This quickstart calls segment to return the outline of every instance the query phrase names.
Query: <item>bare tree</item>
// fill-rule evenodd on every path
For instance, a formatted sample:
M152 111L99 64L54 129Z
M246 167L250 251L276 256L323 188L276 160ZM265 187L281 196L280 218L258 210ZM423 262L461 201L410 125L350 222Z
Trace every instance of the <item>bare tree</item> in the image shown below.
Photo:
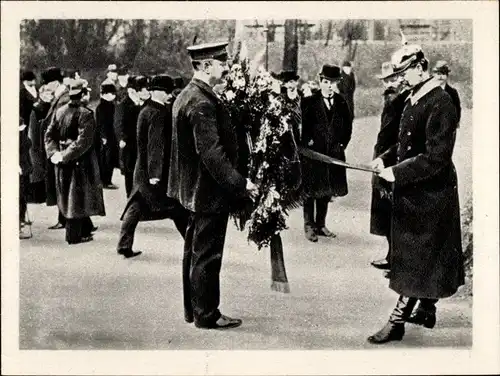
M297 71L298 67L298 37L297 28L298 20L285 20L284 29L285 27L284 42L283 69L284 70L292 70Z

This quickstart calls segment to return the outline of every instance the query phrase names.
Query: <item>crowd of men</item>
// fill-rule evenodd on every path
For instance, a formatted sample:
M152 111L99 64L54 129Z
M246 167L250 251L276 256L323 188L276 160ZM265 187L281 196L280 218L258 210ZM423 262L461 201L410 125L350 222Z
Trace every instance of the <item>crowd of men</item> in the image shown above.
M91 90L76 70L65 75L59 68L51 68L42 73L43 86L37 91L35 74L25 71L21 78L20 115L20 238L28 237L22 230L27 227L26 202L58 205L59 217L52 229L66 228L66 242L73 244L92 241L96 229L89 217L106 215L102 188L117 189L111 180L116 167L123 173L128 200L123 215L117 253L128 259L142 254L133 247L135 230L141 221L171 218L184 241L183 276L185 321L207 329L227 329L241 325L241 320L228 317L219 311L220 291L219 276L229 214L229 203L258 195L258 187L238 169L238 138L214 89L228 71L227 42L193 46L188 49L195 75L186 86L168 75L132 76L112 65L100 87L100 100L94 113L88 106ZM419 45L405 45L383 64L380 79L385 89L380 129L371 165L374 170L371 233L387 237L389 250L386 259L372 262L374 267L386 270L390 288L401 295L386 325L367 340L374 344L403 339L406 321L432 328L436 320L436 304L439 299L453 295L464 282L457 180L452 154L460 118L460 104L457 92L446 83L450 68L444 60L437 63L431 76L428 61ZM299 88L300 77L294 72L282 72L274 76L281 86L281 94L294 101L298 126L295 143L318 153L343 161L352 133L355 81L350 62L341 67L325 63L316 81L307 82ZM333 197L345 196L348 192L345 167L304 157L301 161L301 178L306 198L303 204L305 237L315 243L319 236L336 237L326 224L328 206Z

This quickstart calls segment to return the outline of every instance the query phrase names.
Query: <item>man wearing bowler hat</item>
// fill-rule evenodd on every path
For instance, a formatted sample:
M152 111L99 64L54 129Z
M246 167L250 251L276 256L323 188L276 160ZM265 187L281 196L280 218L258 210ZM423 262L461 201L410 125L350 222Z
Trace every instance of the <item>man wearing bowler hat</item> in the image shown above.
M171 107L168 103L173 89L173 80L166 74L153 77L150 85L151 99L147 101L138 118L137 130L138 136L138 153L136 167L134 173L133 189L121 219L123 220L117 248L117 252L126 258L130 258L138 255L142 252L133 250L133 244L136 227L140 221L158 220L168 218L173 220L180 234L184 237L187 224L188 212L174 199L167 197L167 188L169 172L172 124Z
M339 66L324 65L320 74L320 91L302 99L302 130L301 145L317 152L345 161L345 150L351 138L352 128L352 119L348 104L343 96L334 92L335 84L341 79L341 72ZM329 203L332 197L346 196L348 191L347 184L346 169L340 166L332 165L306 158L303 158L302 176L304 191L307 197L304 202L304 226L306 238L313 242L318 242L318 236L336 237L326 226L326 219Z
M189 47L188 51L195 72L192 80L182 91L174 102L173 112L172 148L168 191L168 195L177 200L190 212L185 238L183 265L184 313L186 322L194 322L196 327L210 329L222 329L233 328L241 325L241 320L231 318L221 314L219 310L220 296L220 273L222 262L222 256L231 202L257 194L257 187L236 169L238 159L237 138L232 126L228 113L212 89L228 70L226 47L228 43L212 43Z
M353 71L352 70L352 64L349 60L345 60L342 65L342 70L341 75L342 77L337 86L341 94L343 94L348 104L353 118L354 118L354 95L356 87L356 79Z
M443 89L449 94L454 104L457 111L458 121L459 122L461 118L461 107L460 98L457 90L448 84L449 74L451 71L447 62L443 60L439 60L441 61L437 61L435 66L433 69L433 74L435 78L440 84Z
M409 93L408 88L404 83L401 76L394 72L393 65L389 62L383 62L381 69L381 74L377 76L385 89L383 94L384 104L381 116L380 128L374 148L373 159L381 156L397 143L399 130L399 124L405 103L405 100ZM390 269L391 233L391 212L392 208L391 193L391 185L384 180L375 175L372 178L371 214L370 221L370 233L386 237L388 245L388 249L386 257L382 259L373 261L371 265L378 269L386 270ZM397 161L393 158L389 158L387 164L392 165Z

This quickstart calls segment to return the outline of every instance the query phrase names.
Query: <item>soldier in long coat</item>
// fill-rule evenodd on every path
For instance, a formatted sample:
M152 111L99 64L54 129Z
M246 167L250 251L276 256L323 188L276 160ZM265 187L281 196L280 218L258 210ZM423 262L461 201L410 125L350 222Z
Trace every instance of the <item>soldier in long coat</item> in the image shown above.
M351 138L352 130L352 118L347 104L342 96L334 92L334 85L340 78L340 67L324 65L320 77L320 84L321 90L302 100L302 135L301 142L303 146L323 154L345 161L345 150ZM318 242L318 236L332 237L336 236L326 227L326 219L329 202L333 196L338 197L347 195L348 191L346 169L343 167L303 158L302 172L304 192L308 197L304 202L304 226L306 237L309 241Z
M117 189L118 187L112 183L112 178L115 167L118 167L118 144L114 127L116 87L111 81L105 80L101 85L101 98L95 110L96 124L98 130L100 146L99 155L99 163L102 183L105 189Z
M138 120L138 155L136 167L134 173L134 183L132 191L121 219L123 220L117 248L117 253L127 258L138 256L142 252L133 250L133 244L136 227L140 221L156 220L168 218L172 218L182 238L185 234L189 212L175 200L167 196L167 191L169 171L172 128L172 111L169 102L173 86L173 81L168 75L153 77L150 89L152 94L151 98L140 112Z
M134 170L137 157L137 121L140 110L140 99L137 93L139 89L136 84L134 76L128 79L128 94L116 107L114 120L120 149L119 153L122 176L124 174L127 199L132 191Z
M54 121L55 115L58 109L69 102L69 88L63 84L64 77L61 69L57 67L49 67L42 75L42 79L46 85L54 89L54 98L46 117L45 118L42 123L42 135L44 136L46 131L53 121ZM46 174L45 178L46 190L46 206L57 206L56 182L54 166L47 158L46 163ZM66 220L61 212L59 210L57 223L54 225L49 227L49 229L65 229Z
M381 168L380 177L393 184L392 239L390 282L389 287L400 295L395 308L384 328L367 339L373 343L382 343L394 340L402 340L406 320L432 328L436 321L436 303L439 299L452 296L464 282L464 268L461 243L460 212L457 184L457 175L452 159L457 127L457 113L451 97L428 74L428 63L420 46L412 45L404 47L393 55L392 60L395 70L401 73L412 88L402 115L397 145L390 151L396 156L396 165L390 166L386 163L391 153L372 163L377 168ZM418 299L420 303L414 315L409 317Z
M105 216L102 188L102 184L100 180L97 156L94 149L95 131L96 127L93 113L81 103L83 87L83 81L75 80L71 85L69 92L70 102L57 110L54 120L49 127L45 135L45 145L48 158L55 166L57 202L60 211L66 219L66 241L70 244L76 244L93 240L91 233L93 227L90 217L96 215Z
M33 203L46 203L46 184L45 180L47 159L46 156L44 140L44 133L42 129L43 121L46 117L50 108L52 100L54 99L54 90L44 84L39 91L39 100L33 105L33 109L30 116L28 135L31 141L30 156L32 162L33 168L30 179L30 190L29 201Z
M241 175L236 169L238 158L238 147L237 138L227 111L217 97L212 88L213 84L222 77L227 68L227 43L193 46L188 49L195 70L193 78L176 99L173 106L172 146L168 188L168 195L177 200L190 212L185 238L183 265L184 312L186 322L194 322L197 327L209 329L219 329L232 328L241 325L241 320L233 319L221 314L218 308L220 301L220 274L223 250L231 202L248 196L249 192L255 197L257 191L255 185Z
M399 131L399 125L405 102L409 92L403 84L400 75L395 74L391 62L386 62L382 64L382 74L378 77L382 82L385 88L383 95L384 99L384 104L381 116L381 121L380 128L374 148L373 160L387 152L397 143ZM370 233L386 237L388 242L388 252L384 259L373 261L372 264L376 268L385 270L391 268L389 263L391 244L391 214L392 208L391 193L391 185L387 182L376 175L373 175L372 180L371 215L370 220ZM389 156L386 162L389 166L397 163L394 157Z

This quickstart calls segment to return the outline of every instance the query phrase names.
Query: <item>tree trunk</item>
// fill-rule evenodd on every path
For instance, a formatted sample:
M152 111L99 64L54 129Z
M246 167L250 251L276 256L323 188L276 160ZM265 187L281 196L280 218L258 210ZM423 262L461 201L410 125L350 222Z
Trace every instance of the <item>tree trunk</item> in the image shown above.
M285 20L285 24L284 26L285 30L284 39L284 48L283 65L282 63L283 70L289 70L298 71L298 43L297 24L297 20Z

